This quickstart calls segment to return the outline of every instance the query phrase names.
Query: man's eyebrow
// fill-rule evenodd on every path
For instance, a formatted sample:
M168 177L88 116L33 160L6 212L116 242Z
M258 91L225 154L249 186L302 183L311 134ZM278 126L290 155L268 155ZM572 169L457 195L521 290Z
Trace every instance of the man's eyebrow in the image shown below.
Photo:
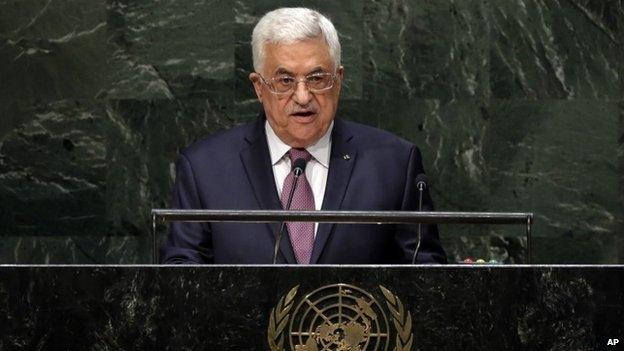
M306 74L307 75L315 74L318 73L323 73L328 72L322 66L318 66Z
M275 72L275 74L286 74L292 76L294 76L294 74L286 69L282 67L279 67Z

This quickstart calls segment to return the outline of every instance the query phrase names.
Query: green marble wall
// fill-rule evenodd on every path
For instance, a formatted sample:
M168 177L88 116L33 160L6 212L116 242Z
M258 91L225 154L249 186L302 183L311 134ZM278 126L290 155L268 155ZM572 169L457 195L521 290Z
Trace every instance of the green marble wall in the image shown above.
M384 128L415 142L422 149L438 210L534 211L537 215L534 240L536 261L543 263L624 263L624 112L623 75L624 1L553 0L481 1L453 0L311 1L81 0L0 0L0 263L142 263L150 261L149 208L167 206L176 155L187 144L210 133L253 119L258 109L247 76L251 68L250 33L260 15L278 6L304 5L321 10L334 20L342 41L346 79L339 116ZM443 240L452 260L469 256L504 259L518 263L523 252L522 228L454 225L441 227Z

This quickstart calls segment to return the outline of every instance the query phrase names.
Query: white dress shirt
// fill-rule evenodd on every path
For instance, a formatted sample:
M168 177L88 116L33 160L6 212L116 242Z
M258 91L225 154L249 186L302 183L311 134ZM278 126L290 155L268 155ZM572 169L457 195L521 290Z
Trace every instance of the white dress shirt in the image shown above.
M333 120L326 133L321 137L317 143L306 148L306 150L313 156L306 166L305 173L306 177L311 187L314 197L315 207L316 211L321 209L324 196L328 173L331 147L331 134L333 127ZM275 133L267 121L265 121L265 128L275 182L278 193L281 199L281 193L284 181L291 170L291 164L290 159L286 153L292 148L283 142ZM315 223L315 234L319 224Z

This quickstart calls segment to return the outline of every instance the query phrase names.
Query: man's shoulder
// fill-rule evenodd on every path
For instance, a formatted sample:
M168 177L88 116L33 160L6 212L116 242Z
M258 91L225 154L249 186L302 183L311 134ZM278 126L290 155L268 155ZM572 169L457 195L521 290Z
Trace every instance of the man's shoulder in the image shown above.
M374 148L385 147L401 148L410 149L414 147L413 143L398 136L388 131L360 123L351 121L341 120L342 128L353 136L353 141L364 146L369 146Z
M206 137L192 143L180 152L188 158L204 157L208 155L216 156L221 155L227 155L237 153L243 148L248 146L247 138L253 134L257 122L250 122L227 129L216 132Z

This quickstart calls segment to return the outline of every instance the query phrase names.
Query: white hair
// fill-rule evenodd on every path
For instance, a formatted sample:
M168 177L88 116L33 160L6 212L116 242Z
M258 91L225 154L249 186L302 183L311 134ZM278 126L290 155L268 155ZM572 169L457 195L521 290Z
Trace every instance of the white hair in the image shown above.
M325 40L328 46L330 55L335 65L334 69L340 68L341 52L341 48L336 29L330 20L320 13L314 10L306 8L279 8L265 14L256 25L253 31L251 44L252 46L254 70L259 73L263 67L265 56L265 43L292 43L303 40L315 38L322 36Z

